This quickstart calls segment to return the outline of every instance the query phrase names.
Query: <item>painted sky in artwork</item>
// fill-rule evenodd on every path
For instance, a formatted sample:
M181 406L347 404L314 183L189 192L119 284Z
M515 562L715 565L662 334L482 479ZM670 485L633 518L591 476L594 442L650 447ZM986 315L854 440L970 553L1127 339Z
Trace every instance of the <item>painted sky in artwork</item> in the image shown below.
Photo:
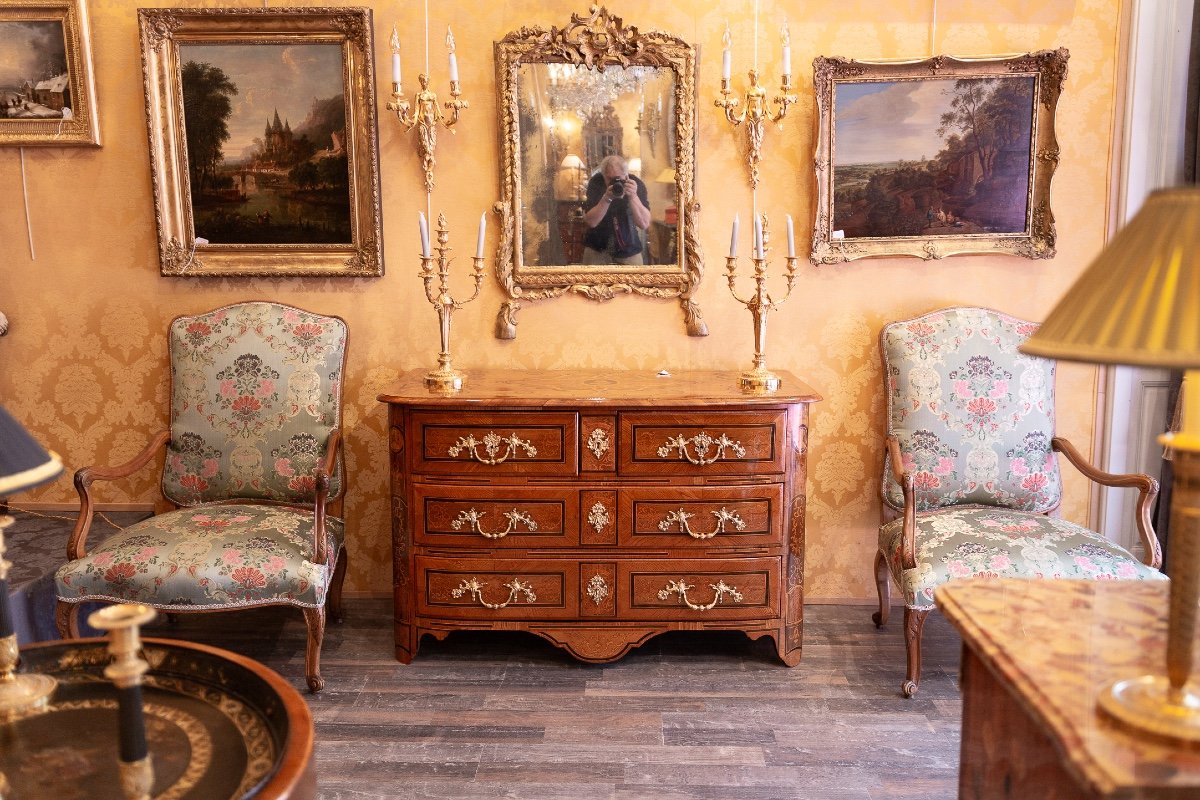
M342 49L340 44L223 44L213 45L184 43L179 46L181 64L191 61L204 62L221 68L238 89L238 94L231 98L233 112L228 122L230 137L224 147L226 158L235 161L245 158L254 147L254 139L262 137L265 129L277 110L282 121L289 122L294 131L309 114L314 101L343 95Z
M0 88L18 88L24 80L37 81L66 72L65 41L62 22L58 21L2 21L0 25Z
M943 147L944 141L937 133L941 114L948 110L956 79L937 79L879 82L835 82L834 114L835 136L834 166L932 158Z

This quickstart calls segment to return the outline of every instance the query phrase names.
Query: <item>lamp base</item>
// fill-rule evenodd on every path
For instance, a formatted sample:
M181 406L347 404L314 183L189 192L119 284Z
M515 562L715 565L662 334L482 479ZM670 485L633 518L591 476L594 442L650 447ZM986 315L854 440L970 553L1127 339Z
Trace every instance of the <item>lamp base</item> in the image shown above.
M57 681L51 677L39 674L11 675L0 681L0 722L9 721L38 711L46 706L50 697L57 685Z
M740 375L739 380L739 386L744 390L752 392L775 392L781 387L780 377L768 371L751 370Z
M1146 675L1136 678L1118 681L1106 688L1099 696L1099 706L1110 715L1126 725L1164 737L1192 742L1200 742L1200 685L1189 681L1179 692L1172 691L1166 675Z
M456 392L461 390L463 386L465 375L455 370L439 370L431 371L425 376L424 381L427 388L434 391L447 392Z

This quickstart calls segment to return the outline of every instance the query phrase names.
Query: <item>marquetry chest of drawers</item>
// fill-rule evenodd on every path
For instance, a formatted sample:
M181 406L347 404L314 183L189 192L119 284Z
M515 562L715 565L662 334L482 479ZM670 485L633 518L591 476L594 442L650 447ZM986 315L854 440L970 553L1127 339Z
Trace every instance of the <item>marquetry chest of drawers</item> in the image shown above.
M808 405L820 399L808 386L784 372L782 389L770 395L742 394L733 372L690 372L661 377L651 373L592 370L475 370L458 394L438 394L425 389L422 370L406 374L393 390L378 397L389 406L393 533L395 651L398 661L410 662L424 633L440 637L459 629L525 630L540 635L584 661L613 661L657 634L673 630L731 629L774 638L782 661L795 666L801 654Z

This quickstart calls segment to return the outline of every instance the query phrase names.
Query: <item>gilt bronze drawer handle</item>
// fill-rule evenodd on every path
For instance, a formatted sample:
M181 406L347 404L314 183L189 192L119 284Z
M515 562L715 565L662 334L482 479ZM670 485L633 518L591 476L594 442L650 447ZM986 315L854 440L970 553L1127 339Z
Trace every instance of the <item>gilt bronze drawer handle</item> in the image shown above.
M673 525L678 525L679 530L695 539L709 539L720 533L726 532L726 524L730 523L739 531L744 529L746 524L735 511L732 512L723 507L718 511L711 512L717 519L716 527L710 533L701 533L691 530L688 520L695 516L681 508L677 511L672 511L662 520L658 524L658 528L663 531L669 531Z
M481 524L481 519L488 512L478 511L473 507L467 510L460 511L456 519L451 522L451 527L455 530L461 530L464 525L488 539L497 539L502 538L516 529L517 524L523 523L530 533L537 530L537 523L527 514L516 509L502 514L508 521L508 526L503 530L489 533L483 530Z
M454 598L460 598L465 594L469 594L476 599L481 606L491 609L501 609L518 600L518 596L522 594L526 597L526 601L530 603L536 602L536 596L531 585L515 579L511 582L502 585L510 589L509 597L506 601L499 603L489 603L483 599L482 588L488 584L479 582L476 577L468 579L463 579L459 586L450 592Z
M745 458L746 452L740 441L731 440L724 432L716 440L704 431L690 438L682 435L670 438L656 450L660 458L669 458L673 451L678 451L678 455L693 464L702 466L714 463L724 457L727 447L738 458ZM689 445L695 449L695 456L688 452ZM711 457L707 454L715 447L715 451Z
M448 450L448 455L455 458L464 450L468 450L469 458L473 458L478 462L489 465L501 464L514 455L519 449L524 451L530 457L536 457L537 450L530 441L521 439L514 433L506 437L502 437L490 430L481 440L475 438L473 434L461 437ZM481 456L477 449L479 445L483 445L485 456ZM498 457L502 445L506 445L504 454Z
M704 605L691 603L687 597L687 592L695 587L687 584L682 580L670 582L664 589L658 592L659 600L665 600L672 594L679 594L682 603L692 610L701 611L710 610L722 602L724 596L728 594L735 603L742 603L743 595L736 587L725 584L723 580L719 580L717 584L710 584L710 588L715 591L715 595L711 603Z
M603 602L609 595L609 588L603 576L596 574L589 581L587 588L587 594L593 601L596 606L601 606Z

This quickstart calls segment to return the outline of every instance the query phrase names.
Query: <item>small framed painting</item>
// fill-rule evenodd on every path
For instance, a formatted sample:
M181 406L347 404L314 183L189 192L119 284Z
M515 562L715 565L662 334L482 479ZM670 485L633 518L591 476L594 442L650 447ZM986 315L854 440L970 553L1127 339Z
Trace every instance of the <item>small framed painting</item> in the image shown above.
M84 0L0 0L0 146L63 146L100 144L86 7Z
M1068 51L1060 49L1004 58L963 59L941 56L913 62L872 62L819 56L813 63L819 127L816 157L817 205L810 260L815 264L830 264L873 256L915 256L927 259L967 253L1003 253L1034 259L1051 258L1055 253L1054 219L1050 206L1050 184L1060 155L1055 135L1055 111L1067 69Z
M370 9L338 8L138 9L162 275L173 276L373 276L382 275L382 240Z

